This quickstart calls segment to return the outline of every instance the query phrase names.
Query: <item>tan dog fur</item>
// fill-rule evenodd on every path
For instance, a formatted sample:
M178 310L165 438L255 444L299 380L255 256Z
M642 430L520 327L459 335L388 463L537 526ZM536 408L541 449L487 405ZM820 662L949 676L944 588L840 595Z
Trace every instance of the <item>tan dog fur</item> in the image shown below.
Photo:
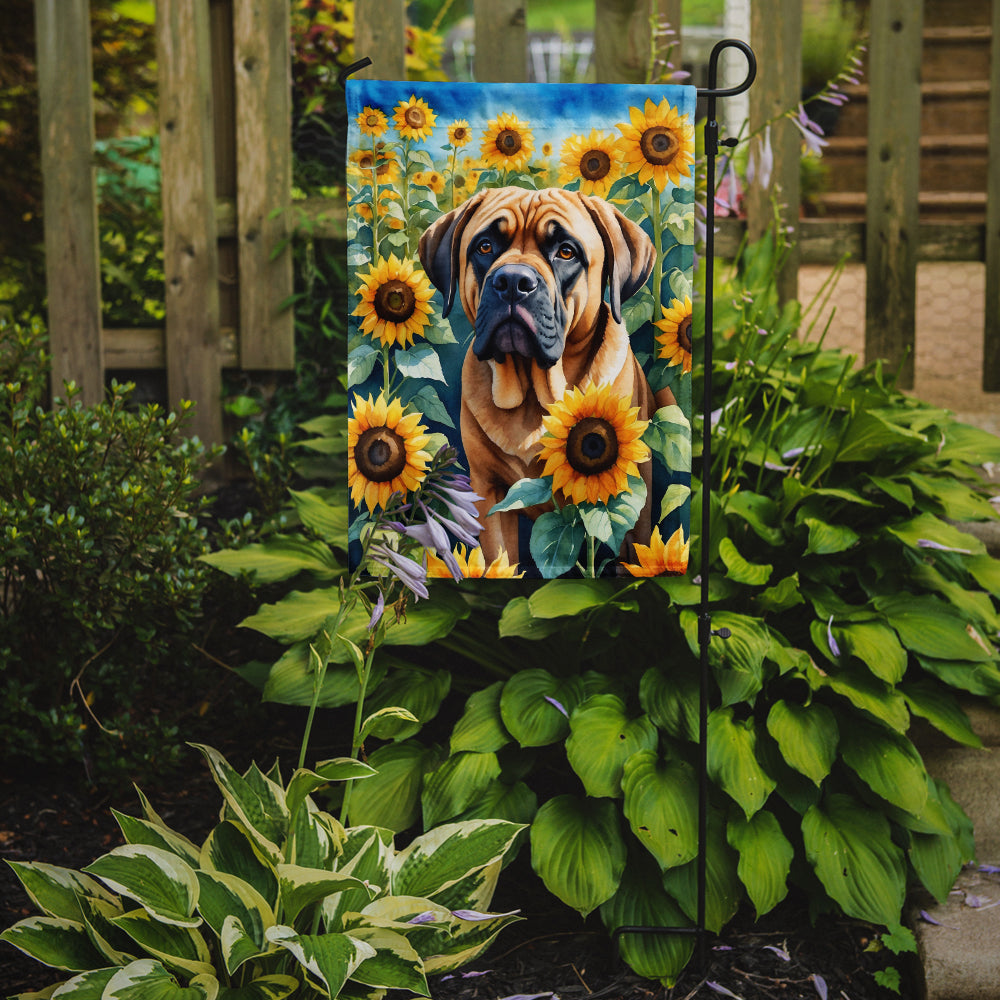
M456 285L465 315L475 325L481 292L480 283L470 263L471 246L489 224L499 225L508 244L485 278L505 263L523 264L535 269L553 297L560 293L543 244L556 226L570 233L585 249L588 267L562 298L566 323L564 348L558 361L547 369L531 358L509 353L504 360L479 360L470 345L462 369L461 433L473 490L485 498L477 505L484 528L480 540L488 563L504 548L513 563L518 552L518 511L485 515L519 479L540 477L543 468L536 457L543 429L544 406L562 398L567 388L612 383L615 393L630 398L641 419L648 419L657 407L674 401L668 389L662 401L654 398L645 376L630 347L628 333L620 320L621 301L637 291L649 276L654 256L653 244L641 228L604 200L557 188L533 190L511 187L479 191L466 203L437 220L420 238L420 257L429 278L444 293L446 316L451 309ZM647 502L630 540L647 544L650 534L650 461L639 466L647 487ZM535 518L547 507L540 506L519 512ZM604 301L604 288L610 287L610 304Z

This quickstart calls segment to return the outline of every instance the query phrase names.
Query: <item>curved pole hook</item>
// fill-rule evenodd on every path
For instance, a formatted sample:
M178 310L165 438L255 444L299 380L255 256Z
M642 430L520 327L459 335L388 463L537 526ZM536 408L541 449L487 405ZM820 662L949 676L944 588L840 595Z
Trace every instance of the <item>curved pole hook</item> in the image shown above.
M723 39L715 44L710 55L708 75L709 83L708 88L699 88L697 92L699 97L703 96L711 98L734 96L742 93L749 89L755 79L757 71L757 66L755 54L749 44L739 39ZM749 65L747 75L742 83L734 87L722 88L717 88L718 63L720 55L727 48L736 48L743 52Z
M372 59L366 56L361 59L342 68L338 74L337 79L337 83L342 89L346 89L346 79L352 74L372 64Z

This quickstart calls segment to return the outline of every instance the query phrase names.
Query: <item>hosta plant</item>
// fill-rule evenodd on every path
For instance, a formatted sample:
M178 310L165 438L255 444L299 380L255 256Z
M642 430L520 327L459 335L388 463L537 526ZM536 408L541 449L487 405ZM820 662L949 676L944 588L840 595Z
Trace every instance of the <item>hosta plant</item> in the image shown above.
M391 831L373 826L346 827L317 807L311 795L329 782L369 779L373 768L349 757L297 769L286 785L275 767L265 774L255 765L240 775L216 750L201 746L224 802L220 820L200 846L167 826L141 794L142 819L115 813L126 841L79 872L42 863L10 863L41 915L24 919L3 932L2 939L69 977L56 988L34 995L72 1000L276 1000L286 997L381 998L391 988L429 997L427 975L453 969L476 957L517 914L487 913L501 865L522 827L500 820L446 824L397 850Z

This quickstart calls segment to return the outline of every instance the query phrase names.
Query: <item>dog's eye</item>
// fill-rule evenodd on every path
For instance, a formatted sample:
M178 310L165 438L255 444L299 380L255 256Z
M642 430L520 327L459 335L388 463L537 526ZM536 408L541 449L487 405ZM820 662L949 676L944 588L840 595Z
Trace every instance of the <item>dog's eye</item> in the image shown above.
M489 239L484 238L477 243L475 249L477 253L485 255L492 252L492 245Z
M557 255L560 259L569 260L576 258L576 252L573 246L567 243L561 244L557 250Z

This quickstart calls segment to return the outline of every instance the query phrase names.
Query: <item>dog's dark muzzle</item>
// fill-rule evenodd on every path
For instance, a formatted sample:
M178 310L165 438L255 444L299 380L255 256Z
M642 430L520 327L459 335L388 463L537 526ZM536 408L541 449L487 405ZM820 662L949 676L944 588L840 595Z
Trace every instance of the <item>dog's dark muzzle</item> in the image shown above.
M480 360L505 360L508 355L521 356L535 361L543 368L551 368L561 356L564 342L564 331L555 314L563 310L552 301L548 288L536 269L528 265L510 263L496 268L487 274L483 283L476 319L473 351Z

